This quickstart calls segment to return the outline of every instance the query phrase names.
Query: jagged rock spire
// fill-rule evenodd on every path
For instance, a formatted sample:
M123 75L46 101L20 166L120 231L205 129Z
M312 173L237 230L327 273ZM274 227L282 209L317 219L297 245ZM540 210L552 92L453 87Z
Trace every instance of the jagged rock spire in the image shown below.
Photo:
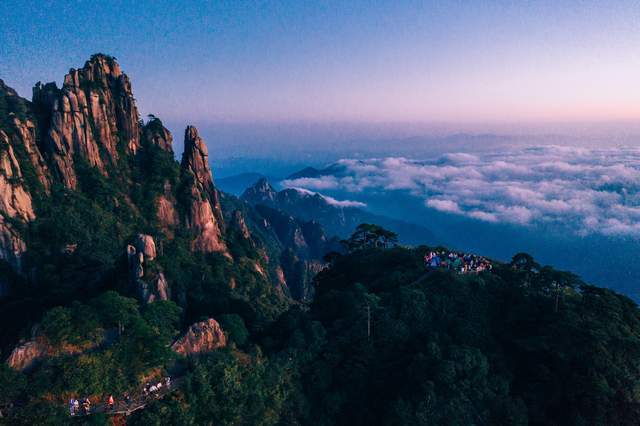
M220 252L227 253L227 249L222 237L223 221L222 212L217 191L213 183L212 173L208 163L208 151L205 143L200 137L196 128L192 126L188 126L185 131L184 150L182 157L181 168L183 178L192 179L189 185L190 195L189 204L184 224L195 233L196 237L193 242L192 248L197 251L208 252Z
M46 145L58 176L64 185L70 188L76 188L77 180L74 167L74 155L78 155L106 176L108 172L105 163L115 164L119 156L119 144L127 153L135 153L140 145L140 130L138 122L138 113L129 80L113 57L98 54L92 56L81 69L71 69L65 77L61 90L51 83L44 85L38 82L33 91L33 102L35 110L43 117Z

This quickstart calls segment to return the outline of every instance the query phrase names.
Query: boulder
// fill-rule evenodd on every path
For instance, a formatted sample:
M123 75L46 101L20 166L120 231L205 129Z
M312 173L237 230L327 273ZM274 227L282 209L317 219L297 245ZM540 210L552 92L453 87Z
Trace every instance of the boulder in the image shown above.
M190 326L186 333L175 342L172 346L173 351L179 354L186 356L212 352L227 345L227 339L223 331L218 322L211 318L204 321L196 323Z

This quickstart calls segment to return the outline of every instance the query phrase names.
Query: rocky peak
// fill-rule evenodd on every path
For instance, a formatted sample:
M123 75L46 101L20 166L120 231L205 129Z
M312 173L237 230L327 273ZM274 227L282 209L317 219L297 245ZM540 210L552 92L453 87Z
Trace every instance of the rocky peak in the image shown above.
M193 242L192 248L197 251L206 252L219 252L228 253L226 246L222 238L222 230L224 225L221 207L217 191L214 186L212 173L208 163L208 151L206 145L195 127L189 126L185 129L184 151L182 157L181 168L182 178L190 180L189 195L189 203L184 220L186 227L192 230L196 236Z
M257 204L264 203L270 206L276 199L277 195L276 191L266 178L261 178L251 187L246 189L240 198L252 204Z
M208 149L203 139L199 136L198 131L194 126L187 126L184 139L184 149L181 166L184 171L193 175L198 185L211 196L215 196L217 201L217 195L213 183L213 176L208 161Z
M227 346L227 339L221 327L217 321L212 318L210 318L205 321L199 322L191 325L185 334L181 337L172 345L172 349L177 353L184 355L194 355L211 352L217 349Z
M51 158L54 171L65 186L74 189L78 183L74 168L74 156L79 156L102 173L108 175L107 164L115 164L119 157L119 152L135 153L140 145L140 131L138 121L138 113L128 77L121 70L114 58L100 54L91 56L82 69L71 69L65 77L62 89L57 89L56 85L51 83L44 85L38 82L33 91L33 101L34 109L41 118L42 132L45 136L45 146Z

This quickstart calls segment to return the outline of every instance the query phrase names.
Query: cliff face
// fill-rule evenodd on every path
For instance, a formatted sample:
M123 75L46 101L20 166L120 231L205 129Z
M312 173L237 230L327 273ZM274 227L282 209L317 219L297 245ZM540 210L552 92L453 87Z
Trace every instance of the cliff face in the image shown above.
M184 221L186 228L191 230L196 236L191 247L196 251L205 252L216 252L229 253L222 237L223 219L218 193L213 184L213 179L208 160L208 151L205 143L200 137L196 128L192 126L188 126L185 131L184 148L181 165L181 172L187 183L185 190L186 210Z
M7 261L15 270L21 270L21 258L26 249L26 245L15 226L16 222L25 224L35 218L31 196L23 184L23 177L21 168L8 137L4 131L0 130L0 259Z

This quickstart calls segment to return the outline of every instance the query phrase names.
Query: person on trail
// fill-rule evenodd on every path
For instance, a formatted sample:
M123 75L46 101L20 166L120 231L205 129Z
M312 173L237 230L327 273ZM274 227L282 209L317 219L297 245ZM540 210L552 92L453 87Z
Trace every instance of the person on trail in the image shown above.
M131 398L128 392L125 392L124 395L124 400L126 404L129 404L131 400Z
M80 411L80 402L79 400L74 398L73 401L74 411L74 415L79 413Z
M70 416L75 416L75 399L73 398L71 398L69 402Z
M113 395L110 394L108 398L107 404L108 402L108 407L111 411L114 407L114 400Z
M90 408L91 404L89 398L87 397L85 397L83 401L83 410L85 415L88 415L90 412Z
M170 376L168 376L167 378L166 376L165 383L167 388L170 388L171 380Z

